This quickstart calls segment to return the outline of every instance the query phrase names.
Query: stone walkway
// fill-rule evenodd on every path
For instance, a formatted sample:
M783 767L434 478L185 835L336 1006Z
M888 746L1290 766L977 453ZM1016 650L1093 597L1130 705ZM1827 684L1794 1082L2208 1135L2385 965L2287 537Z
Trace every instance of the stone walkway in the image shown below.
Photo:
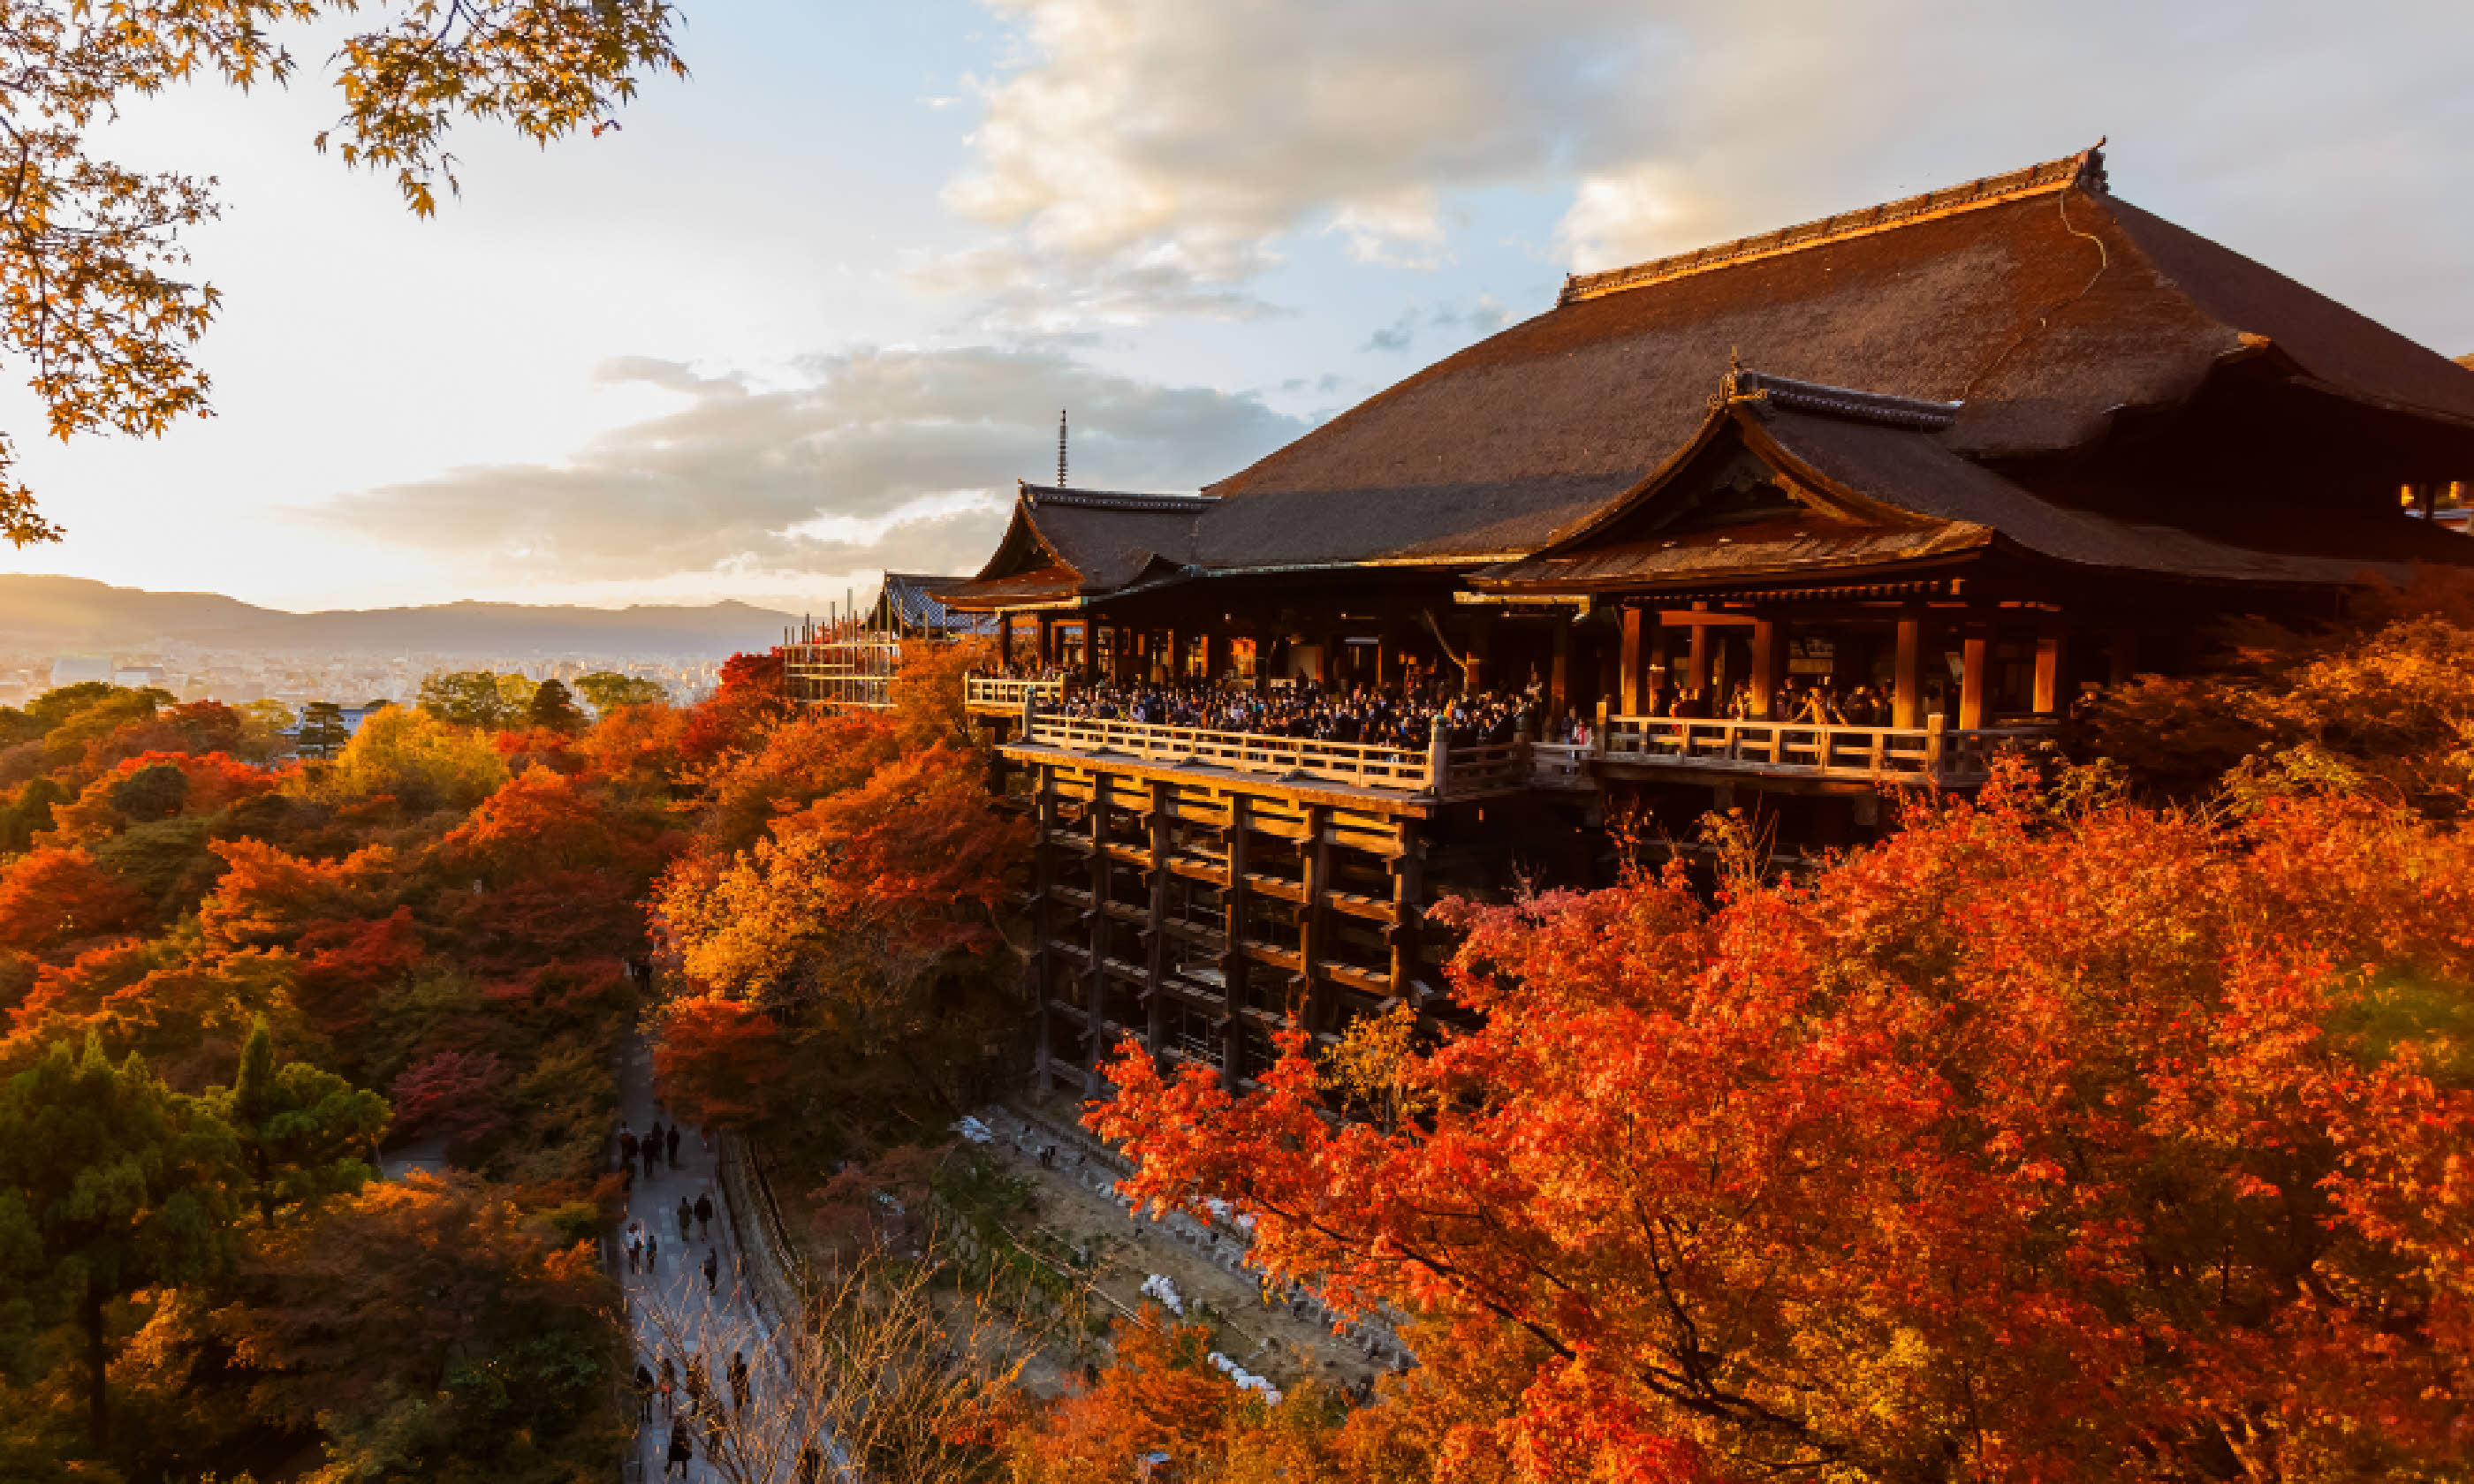
M662 1480L674 1415L684 1419L691 1409L684 1386L691 1356L702 1358L709 1385L717 1398L728 1397L727 1372L734 1350L746 1353L755 1388L784 1385L787 1376L774 1354L772 1318L764 1312L749 1284L716 1169L716 1152L691 1128L681 1133L675 1168L663 1163L648 1180L641 1163L619 1236L622 1277L637 1345L636 1360L657 1374L667 1352L679 1372L681 1387L668 1410L657 1396L650 1424L641 1426L626 1476L631 1480ZM658 1120L667 1127L672 1116L654 1100L649 1049L639 1040L620 1071L620 1116L641 1137ZM686 1472L691 1484L764 1475L789 1479L790 1468L724 1472L707 1462L707 1429L701 1421L690 1428L695 1457ZM655 1244L649 1272L625 1272L623 1260L628 1222L638 1223ZM682 1240L678 1209L682 1197L691 1206L702 1195L710 1195L716 1209L708 1230L693 1228ZM709 1256L716 1265L712 1281L703 1270Z

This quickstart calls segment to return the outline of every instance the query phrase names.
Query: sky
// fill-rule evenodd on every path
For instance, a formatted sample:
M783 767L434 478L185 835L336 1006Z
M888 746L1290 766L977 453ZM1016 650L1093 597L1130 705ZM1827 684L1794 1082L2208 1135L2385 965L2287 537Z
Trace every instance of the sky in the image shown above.
M339 109L321 62L334 34L303 33L288 90L182 89L132 106L104 138L121 163L215 176L225 214L185 240L224 307L197 354L214 376L214 413L156 439L45 440L19 365L0 376L0 419L64 542L0 553L0 565L306 610L483 599L606 605L734 599L814 611L891 569L971 572L993 547L1017 478L1053 481L1057 412L1070 413L1075 485L1188 491L1234 471L1426 364L1550 305L1562 278L2073 154L2105 135L2115 192L2288 273L2451 356L2474 346L2474 7L2458 0L1774 0L1758 8L1672 0L683 0L687 82L649 81L613 131L539 150L473 127L455 136L463 192L424 222L404 211L389 180L354 174L309 144Z

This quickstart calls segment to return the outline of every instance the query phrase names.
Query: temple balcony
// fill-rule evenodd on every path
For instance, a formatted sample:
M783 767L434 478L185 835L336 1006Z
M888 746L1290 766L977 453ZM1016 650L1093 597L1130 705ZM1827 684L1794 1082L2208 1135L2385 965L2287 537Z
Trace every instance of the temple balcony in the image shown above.
M1973 787L1987 780L1994 757L2005 747L2030 745L2052 732L2050 725L1951 730L1937 716L1920 729L1654 717L1610 717L1602 732L1603 749L1595 756L1598 777L1614 778L1674 772L1918 784L1950 788ZM1538 761L1541 786L1547 786L1548 761L1541 752ZM1558 756L1553 766L1568 769L1569 760Z
M1012 717L1021 715L1027 701L1034 701L1042 706L1061 705L1066 685L1062 679L1037 680L974 675L965 678L965 706L970 712Z
M1113 720L1034 715L1006 752L1017 763L1061 754L1086 765L1151 776L1228 775L1259 787L1357 791L1439 802L1478 799L1526 790L1587 793L1605 781L1702 776L1969 788L1988 778L1994 757L2005 747L2031 745L2052 730L2041 725L1952 730L1938 718L1914 729L1659 717L1608 717L1591 746L1527 741L1452 747L1440 731L1425 751ZM1018 687L1056 682L1007 682Z

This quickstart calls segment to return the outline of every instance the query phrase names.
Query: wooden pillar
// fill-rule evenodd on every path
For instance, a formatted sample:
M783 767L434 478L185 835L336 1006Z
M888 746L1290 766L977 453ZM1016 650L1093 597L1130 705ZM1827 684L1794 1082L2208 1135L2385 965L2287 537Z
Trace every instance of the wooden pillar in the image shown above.
M2040 716L2055 715L2067 707L2069 698L2060 695L2067 665L2067 630L2061 619L2056 615L2048 617L2039 624L2036 649L2032 708Z
M1622 714L1632 716L1644 715L1647 698L1642 695L1644 671L1643 645L1643 625L1646 615L1642 606L1627 606L1622 611L1621 643L1619 664L1620 703Z
M1980 730L1985 724L1985 707L1990 658L1990 635L1988 626L1980 620L1970 619L1963 627L1961 689L1956 730Z
M1783 621L1758 618L1753 625L1751 648L1751 667L1752 715L1758 719L1772 719L1778 707L1780 682L1783 667L1784 625Z
M999 613L996 623L996 634L999 665L1007 665L1011 663L1012 635L1012 618L1010 613Z
M1903 611L1896 622L1896 642L1892 693L1892 727L1912 730L1922 725L1922 663L1926 620L1919 611Z
M1707 695L1711 683L1712 660L1712 630L1708 624L1694 624L1689 631L1689 647L1687 662L1687 682L1689 687L1712 703L1707 714L1718 715L1714 700ZM1705 608L1705 604L1695 604L1696 609Z
M1086 686L1096 683L1098 676L1098 624L1090 617L1085 615L1080 624L1080 658L1079 666L1079 680Z
M1152 781L1148 788L1149 880L1149 924L1146 936L1146 1047L1156 1057L1162 1048L1165 1030L1165 984L1169 940L1166 923L1172 878L1169 862L1172 840L1171 794L1173 785L1163 781Z
M1088 959L1084 982L1085 1088L1096 1093L1099 1062L1108 1038L1106 1025L1108 922L1107 904L1112 897L1112 863L1106 851L1108 805L1112 795L1111 776L1104 772L1094 775L1088 809L1091 898L1085 920Z
M1395 817L1395 853L1388 864L1392 875L1394 921L1389 936L1391 993L1422 1014L1423 1006L1417 1001L1416 977L1418 970L1418 927L1422 876L1421 846L1416 823L1410 816Z
M1464 686L1467 693L1474 694L1482 691L1486 683L1492 645L1492 616L1482 613L1471 619L1466 653L1467 664Z
M1036 825L1031 868L1031 920L1033 949L1029 965L1037 1027L1035 1061L1036 1087L1043 1095L1054 1090L1053 1015L1050 1005L1050 969L1055 957L1050 949L1054 911L1052 893L1055 850L1056 796L1054 767L1042 763L1038 770L1035 799Z
M1155 668L1156 678L1163 682L1174 683L1182 679L1181 661L1182 658L1181 634L1173 627L1164 634L1165 649Z
M1301 849L1303 902L1298 918L1298 950L1299 954L1301 1001L1297 1010L1297 1026L1310 1033L1329 1032L1331 1017L1321 963L1330 938L1327 894L1331 884L1329 843L1329 807L1312 804L1305 812L1307 835Z
M1243 794L1228 797L1228 821L1224 836L1228 883L1223 893L1224 918L1224 945L1221 964L1224 1000L1222 1077L1225 1090L1235 1095L1242 1066L1244 990L1250 963L1245 953L1247 909L1249 893L1247 881L1249 800Z
M1215 631L1205 636L1205 680L1215 684L1225 679L1232 663L1229 637L1225 632Z
M1056 644L1055 629L1051 615L1043 611L1035 616L1035 639L1037 651L1036 662L1041 668L1055 664Z
M1572 622L1559 613L1554 622L1552 657L1548 689L1549 717L1561 718L1569 708L1572 638Z

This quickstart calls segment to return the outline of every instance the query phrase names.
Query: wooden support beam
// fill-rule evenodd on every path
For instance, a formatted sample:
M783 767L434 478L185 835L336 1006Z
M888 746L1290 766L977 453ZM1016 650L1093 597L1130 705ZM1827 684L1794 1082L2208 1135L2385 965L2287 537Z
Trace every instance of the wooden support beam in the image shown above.
M999 665L1011 664L1012 635L1013 621L1011 613L999 613L996 622L996 635Z
M2041 716L2053 716L2066 708L2070 698L2060 695L2067 663L2067 630L2058 617L2049 617L2040 623L2037 637L2033 689L2032 709Z
M1627 607L1622 611L1621 645L1619 662L1620 702L1622 714L1633 716L1644 714L1643 678L1645 658L1642 652L1643 611L1639 607Z
M2138 632L2128 628L2117 628L2112 634L2109 648L2109 661L2108 680L2110 684L2118 686L2129 683L2136 677L2139 658Z
M1772 719L1777 709L1781 678L1783 668L1784 633L1783 621L1762 619L1753 625L1750 683L1752 695L1752 715L1758 719Z
M1043 611L1034 616L1038 666L1052 666L1055 663L1056 646L1055 627L1050 614Z
M1922 663L1926 620L1919 611L1902 611L1896 622L1896 638L1892 688L1892 727L1911 730L1922 726Z
M1981 620L1970 619L1962 630L1962 671L1957 730L1974 730L1984 727L1991 651L1989 626Z
M1150 906L1145 963L1147 991L1145 1045L1156 1056L1163 1045L1168 936L1165 930L1173 874L1168 865L1174 826L1170 805L1173 784L1156 780L1149 786L1146 823L1150 839L1149 867Z
M1054 883L1055 851L1054 842L1057 811L1055 769L1044 763L1039 766L1035 799L1036 826L1031 866L1031 912L1034 951L1029 969L1038 1026L1035 1070L1036 1085L1043 1096L1055 1089L1053 1064L1048 949L1053 924L1051 891Z
M1660 610L1657 615L1660 626L1697 629L1714 627L1737 627L1748 626L1763 621L1747 612L1721 612L1696 609L1688 610Z
M1104 772L1093 776L1090 802L1086 805L1091 843L1090 869L1092 895L1090 910L1085 914L1088 958L1084 970L1083 1007L1085 1014L1084 1073L1086 1089L1096 1089L1099 1062L1106 1037L1106 983L1104 962L1108 955L1109 916L1105 907L1112 899L1112 875L1116 868L1107 850L1107 813L1113 786L1112 777Z
M1331 937L1328 897L1332 879L1328 832L1329 807L1312 804L1307 810L1308 836L1301 851L1303 904L1298 914L1298 946L1302 997L1296 1009L1298 1027L1312 1034L1331 1030L1327 991L1319 965L1327 954Z
M1569 708L1572 638L1572 623L1559 615L1553 620L1552 658L1548 680L1549 716L1560 717Z
M1233 663L1229 636L1225 632L1214 630L1205 636L1206 681L1217 683L1225 678Z
M1251 802L1243 794L1233 794L1228 799L1228 821L1224 833L1224 848L1229 882L1223 892L1224 940L1222 956L1224 1033L1222 1069L1224 1090L1235 1096L1242 1068L1243 1029L1241 1013L1249 964L1245 949L1248 899L1248 819Z
M1687 687L1713 703L1708 714L1716 714L1715 698L1707 696L1711 683L1714 651L1710 629L1707 626L1696 625L1691 628L1687 664Z

